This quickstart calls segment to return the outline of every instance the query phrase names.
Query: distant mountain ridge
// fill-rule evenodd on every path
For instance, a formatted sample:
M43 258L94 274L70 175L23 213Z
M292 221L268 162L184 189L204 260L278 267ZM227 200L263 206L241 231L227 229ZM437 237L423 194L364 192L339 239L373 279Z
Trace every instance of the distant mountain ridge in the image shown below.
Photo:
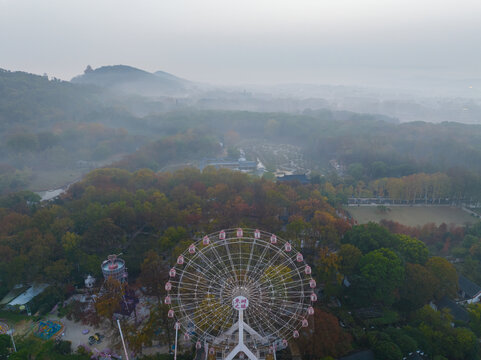
M41 127L51 122L72 120L81 118L87 114L100 108L99 89L91 86L80 86L53 78L49 79L47 75L43 76L20 71L11 71L0 69L0 130L13 126L28 124Z
M193 82L180 78L166 72L160 71L152 73L134 67L123 65L112 65L110 66L103 66L94 70L89 65L82 75L74 77L70 82L80 84L89 84L118 91L129 94L134 94L152 96L186 96L197 87Z

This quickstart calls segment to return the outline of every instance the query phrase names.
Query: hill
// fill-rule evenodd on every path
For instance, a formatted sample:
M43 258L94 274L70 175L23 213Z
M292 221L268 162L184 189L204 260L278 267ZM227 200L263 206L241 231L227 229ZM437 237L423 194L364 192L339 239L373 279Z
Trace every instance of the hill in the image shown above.
M79 86L53 78L22 72L16 72L0 69L0 130L13 126L17 126L27 124L41 128L52 121L77 119L88 112L95 111L99 106L98 96L99 90L92 87Z
M136 68L124 65L115 65L111 66L103 66L94 70L89 65L83 74L75 77L70 81L75 84L89 84L129 94L134 94L148 96L181 96L187 94L193 87L193 83L162 71L152 73Z

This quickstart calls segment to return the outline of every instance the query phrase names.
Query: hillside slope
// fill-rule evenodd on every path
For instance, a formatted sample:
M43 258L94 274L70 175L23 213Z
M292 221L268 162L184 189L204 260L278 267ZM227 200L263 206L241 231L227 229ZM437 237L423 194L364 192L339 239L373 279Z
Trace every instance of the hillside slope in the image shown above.
M187 94L193 87L192 83L168 73L160 71L152 73L136 68L124 65L116 65L112 66L104 66L93 70L89 65L83 74L75 77L70 82L78 84L89 84L107 88L129 94L134 94L146 96L181 96Z

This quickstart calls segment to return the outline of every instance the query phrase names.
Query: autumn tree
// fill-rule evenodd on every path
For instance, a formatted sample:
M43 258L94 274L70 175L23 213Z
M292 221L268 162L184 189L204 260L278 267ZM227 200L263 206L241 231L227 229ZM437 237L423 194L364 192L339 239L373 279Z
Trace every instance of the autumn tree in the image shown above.
M438 300L445 296L453 297L456 295L458 287L458 276L456 270L453 265L443 258L439 257L433 257L428 260L426 264L426 268L430 271L437 280L434 291L434 297Z
M318 257L316 261L316 276L319 281L324 285L324 290L326 293L326 295L332 295L335 291L339 284L341 283L342 277L339 271L340 269L340 262L341 260L337 253L331 251L325 247L320 248Z
M351 348L352 337L340 327L338 318L332 314L316 307L313 317L309 317L309 327L305 328L300 332L301 336L295 341L304 358L320 358L330 356L337 358L348 352Z
M144 288L147 295L151 296L155 296L159 305L162 303L162 296L165 292L163 285L167 277L167 273L168 269L166 264L158 254L155 251L151 250L146 253L144 261L141 266L141 272L138 279L139 284Z
M114 313L120 312L121 308L121 303L124 298L126 285L121 283L114 278L110 277L105 281L100 293L95 302L95 307L98 315L107 319L110 321L112 326L114 325L113 317Z
M423 266L418 264L407 263L405 269L406 277L400 289L401 302L404 307L411 310L416 309L423 306L433 299L435 290L438 286L439 279L438 279L432 274L430 270Z

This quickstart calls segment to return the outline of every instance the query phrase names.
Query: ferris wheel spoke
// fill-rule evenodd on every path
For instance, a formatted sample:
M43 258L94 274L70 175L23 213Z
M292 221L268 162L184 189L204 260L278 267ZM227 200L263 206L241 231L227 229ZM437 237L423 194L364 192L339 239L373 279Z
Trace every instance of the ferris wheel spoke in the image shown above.
M289 273L293 272L297 269L296 273L300 276L298 277L302 277L298 271L297 266L292 260L289 256L286 256L283 262L279 264L274 265L276 260L280 257L280 252L276 253L276 257L271 259L267 264L265 268L268 269L271 267L276 266L277 270L285 266L290 269ZM259 281L263 274L259 274L259 275L251 280L254 282ZM293 265L293 266L295 270L294 270L290 267L289 267L285 264L289 264ZM275 271L279 273L279 270Z
M206 272L202 272L203 277L204 276L207 275L208 274L209 275L216 280L217 280L220 282L223 280L222 275L215 271L214 266L215 268L215 264L213 262L209 261L209 267L205 270L207 270L207 273L206 275ZM186 270L190 267L187 266L194 263L193 262L195 258L191 259L189 259L189 261L182 271L185 272L189 272ZM204 256L204 259L208 259L208 258ZM211 274L210 270L214 270ZM198 254L202 253L199 250ZM193 269L193 266L189 266L192 267Z
M253 243L251 247L250 255L249 256L246 271L244 277L244 283L248 283L248 280L247 276L250 270L250 266L252 259L253 254L256 244L257 239L254 238Z
M199 251L198 253L203 259L209 263L209 267L207 270L209 271L215 269L217 269L218 266L219 265L209 259L203 252ZM212 274L213 277L217 279L221 279L223 276L224 275L214 271Z
M261 307L260 304L255 304L254 307L259 317L263 319L263 323L265 323L270 329L274 334L279 330L279 326L286 322L282 319L281 319L273 312L272 311L266 312L264 307ZM276 328L272 323L274 320L277 326L278 325Z
M235 280L238 286L239 284L239 283L236 272L234 264L231 257L230 252L227 241L227 239L225 239L224 242L225 249L229 259L235 279Z
M182 272L183 277L189 282L178 280L179 281L173 280L171 280L171 284L180 288L185 287L191 286L196 283L199 283L199 279L203 279L202 278L195 274L193 274L188 271L184 271L185 272ZM222 283L218 282L209 282L205 281L207 282L199 285L207 290L210 285L213 288L220 287Z
M248 313L246 313L246 317L247 321L252 318L253 327L262 337L267 338L271 337L273 336L271 335L275 333L275 331L269 323L267 326L269 332L266 331L262 325L261 318L263 318L263 316L255 316L257 315L251 316L250 317Z
M283 273L279 270L286 265L281 265L277 267L274 276L270 277L271 276L265 276L263 280L262 277L258 280L261 286L263 286L267 283L273 284L280 283L284 285L288 286L288 288L293 288L298 286L300 290L304 293L304 288L309 284L307 279L304 279L302 275L297 268L293 269L286 273ZM297 280L292 280L293 277Z
M236 314L233 314L233 315L229 317L225 317L219 327L219 329L223 329L228 330L225 328L227 328L234 323L235 323L236 319ZM216 327L216 323L210 319L211 323L211 324L208 330L210 331Z
M253 274L256 274L258 271L259 273L259 267L265 257L265 255L268 250L270 246L270 244L267 245L269 246L264 246L263 252L262 253L257 260L252 271ZM252 284L253 283L252 281L248 284Z

